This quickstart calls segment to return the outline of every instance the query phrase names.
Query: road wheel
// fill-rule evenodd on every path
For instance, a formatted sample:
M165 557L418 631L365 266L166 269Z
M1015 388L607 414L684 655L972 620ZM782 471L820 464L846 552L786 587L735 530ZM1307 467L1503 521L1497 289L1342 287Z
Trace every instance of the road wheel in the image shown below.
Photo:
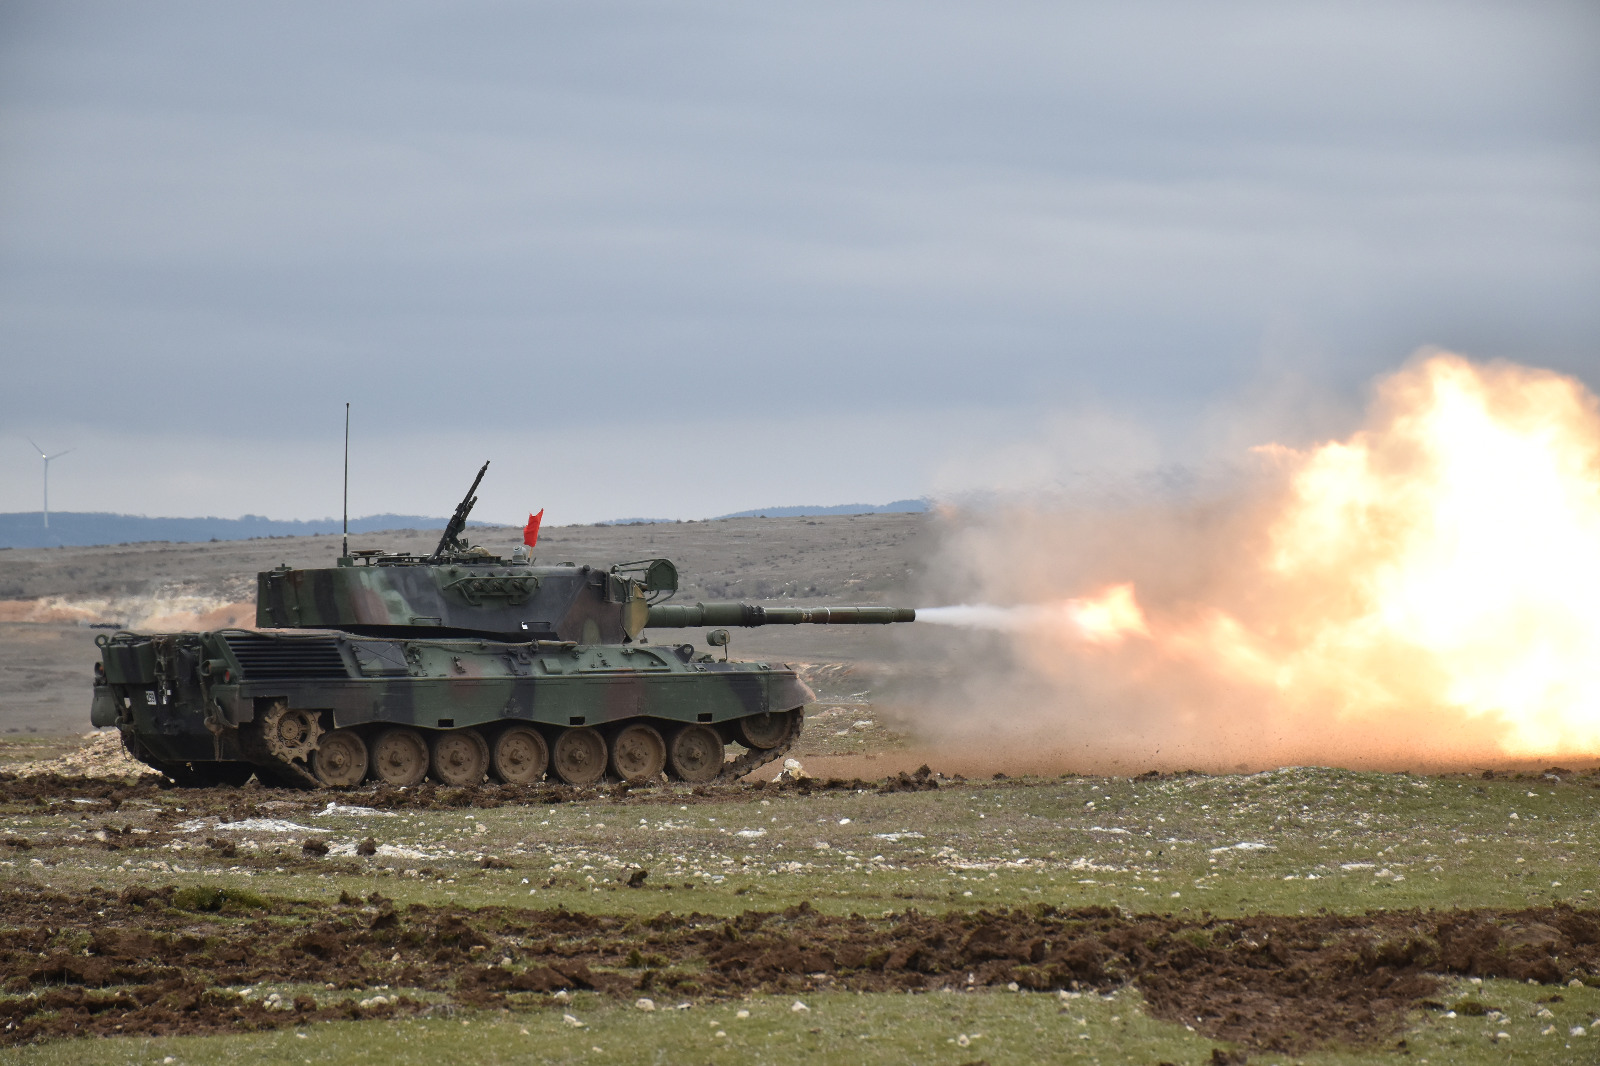
M673 736L668 745L668 766L672 774L684 781L697 784L710 782L720 774L724 760L724 744L717 731L705 725L692 724L681 727Z
M322 785L332 788L348 788L357 785L365 778L368 768L368 754L366 745L354 730L343 729L334 731L321 737L318 747L311 755L311 771Z
M607 761L607 746L603 736L594 728L563 728L555 740L551 754L552 767L558 778L569 785L584 786L598 782L605 772Z
M373 774L380 781L391 786L410 787L422 782L429 770L429 752L426 742L417 730L404 727L386 729L378 735L373 745L371 758Z
M456 730L436 735L432 742L431 772L437 782L451 786L468 786L480 784L486 775L489 761L488 745L477 731L469 728Z
M635 723L624 727L612 740L610 766L613 773L624 780L637 783L656 780L666 766L666 745L659 732L649 724Z
M745 747L755 750L765 750L778 747L788 739L793 721L793 712L769 712L737 719L735 723L737 738Z
M544 778L549 762L548 747L542 735L531 727L518 725L506 729L497 738L493 747L492 766L495 776L504 783L518 785L534 785Z

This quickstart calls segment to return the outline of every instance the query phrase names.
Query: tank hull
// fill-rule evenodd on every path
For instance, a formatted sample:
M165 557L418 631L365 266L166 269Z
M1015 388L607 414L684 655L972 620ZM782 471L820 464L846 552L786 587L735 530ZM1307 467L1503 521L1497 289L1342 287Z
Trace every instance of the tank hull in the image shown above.
M432 775L453 784L450 769L436 766L441 737L462 733L492 756L477 779L497 773L500 737L514 726L532 727L551 754L551 776L584 778L559 758L572 744L566 733L596 734L611 746L629 725L647 725L669 750L692 726L703 748L710 728L721 743L738 745L733 762L724 762L714 776L747 771L788 749L798 731L802 707L815 697L791 668L778 663L713 661L693 654L690 645L632 644L365 637L333 630L227 631L148 636L125 633L103 641L92 717L96 725L119 727L131 753L183 783L227 783L249 770L275 782L338 788L383 776L372 753L386 734L416 735L428 749ZM367 750L365 771L324 772L317 753L334 734L345 737L349 754ZM668 758L658 775L706 778L705 769L676 771L685 759ZM650 769L651 740L645 730L645 761L610 765L609 777L629 776L617 766ZM464 774L475 777L470 751Z

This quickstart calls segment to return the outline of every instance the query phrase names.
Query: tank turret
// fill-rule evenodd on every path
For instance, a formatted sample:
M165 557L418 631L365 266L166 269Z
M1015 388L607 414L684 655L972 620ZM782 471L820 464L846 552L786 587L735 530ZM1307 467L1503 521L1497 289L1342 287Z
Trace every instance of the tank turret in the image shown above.
M608 565L537 565L520 546L506 558L462 538L486 463L430 556L348 551L327 568L278 568L258 574L257 630L102 637L91 719L96 726L118 726L129 752L184 784L244 783L253 773L270 782L345 789L369 780L404 787L428 778L449 785L475 784L489 775L509 784L533 784L549 774L570 785L588 785L604 779L706 781L736 778L785 753L798 736L811 691L786 664L716 660L688 645L643 642L645 629L793 624L880 624L914 621L914 610L888 607L777 607L740 603L666 604L679 586L677 569L665 558ZM719 629L706 642L725 649L728 635Z

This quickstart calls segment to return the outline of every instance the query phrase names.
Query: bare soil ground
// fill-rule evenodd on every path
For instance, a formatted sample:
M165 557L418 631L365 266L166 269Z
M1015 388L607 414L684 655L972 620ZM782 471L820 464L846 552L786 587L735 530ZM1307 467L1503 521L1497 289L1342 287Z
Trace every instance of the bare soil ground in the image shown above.
M1053 907L875 918L825 916L802 904L777 914L748 911L728 919L665 913L649 918L524 909L401 906L378 894L326 904L284 901L222 890L132 887L115 896L95 888L86 898L17 886L0 891L0 964L7 992L39 994L0 1001L1 1041L15 1045L50 1036L212 1032L432 1010L438 994L464 1006L499 1007L524 995L589 989L620 997L647 995L733 997L753 992L966 990L1013 984L1035 991L1105 991L1133 983L1155 1015L1252 1048L1292 1052L1331 1042L1369 1043L1391 1036L1410 1009L1430 1002L1445 975L1513 978L1554 985L1586 974L1600 959L1600 913L1559 907L1517 911L1393 912L1358 916L1271 916L1197 921L1152 915L1124 916L1103 908L1060 911ZM288 981L324 989L272 1004L239 992L259 983ZM346 993L380 984L407 993L356 1000ZM1457 1009L1488 1011L1490 1004L1457 1004Z

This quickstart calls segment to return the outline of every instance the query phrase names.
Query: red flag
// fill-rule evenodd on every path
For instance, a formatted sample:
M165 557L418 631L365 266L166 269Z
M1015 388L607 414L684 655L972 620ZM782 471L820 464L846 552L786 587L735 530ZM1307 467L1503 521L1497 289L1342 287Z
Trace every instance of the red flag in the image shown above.
M531 548L536 546L544 509L536 515L530 513L528 522L524 530L524 543Z

